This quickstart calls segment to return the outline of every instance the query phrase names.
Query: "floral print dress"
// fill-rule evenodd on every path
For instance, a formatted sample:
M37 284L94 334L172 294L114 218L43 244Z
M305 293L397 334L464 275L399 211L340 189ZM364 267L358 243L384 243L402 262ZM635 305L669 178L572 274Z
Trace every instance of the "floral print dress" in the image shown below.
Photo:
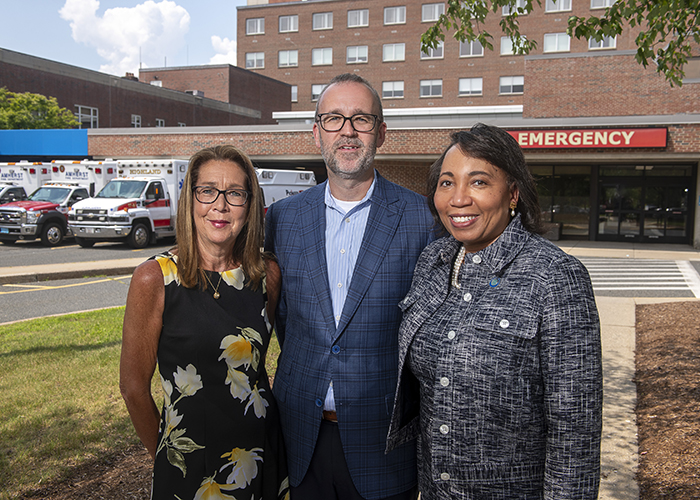
M245 285L245 276L241 267L221 273L209 273L209 279L221 296L215 300L213 287L188 289L180 285L176 265L177 256L167 252L155 257L163 272L165 287L165 304L162 329L158 350L158 364L164 392L164 404L153 475L152 499L209 500L217 499L240 500L275 500L288 498L288 481L277 407L270 388L264 362L271 335L266 310L265 281L255 292Z

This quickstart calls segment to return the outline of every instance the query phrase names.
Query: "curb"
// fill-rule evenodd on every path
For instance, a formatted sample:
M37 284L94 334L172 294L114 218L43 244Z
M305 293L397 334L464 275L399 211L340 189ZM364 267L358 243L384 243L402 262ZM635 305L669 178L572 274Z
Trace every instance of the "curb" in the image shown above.
M137 266L134 265L99 269L90 269L70 270L50 272L40 272L21 274L0 276L0 285L20 283L30 283L44 281L67 279L74 279L87 277L104 276L125 275L132 274Z

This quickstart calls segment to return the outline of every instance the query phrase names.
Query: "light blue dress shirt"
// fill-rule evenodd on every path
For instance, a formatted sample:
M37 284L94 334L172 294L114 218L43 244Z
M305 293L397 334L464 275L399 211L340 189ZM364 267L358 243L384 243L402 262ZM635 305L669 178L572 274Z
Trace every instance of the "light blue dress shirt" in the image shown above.
M326 214L326 256L329 284L335 322L337 327L340 319L363 238L371 206L370 199L376 183L376 170L375 177L364 198L358 202L342 202L334 198L331 194L329 184L327 184L325 194ZM335 411L335 404L333 390L333 383L331 380L324 404L324 410ZM345 208L353 206L348 212Z

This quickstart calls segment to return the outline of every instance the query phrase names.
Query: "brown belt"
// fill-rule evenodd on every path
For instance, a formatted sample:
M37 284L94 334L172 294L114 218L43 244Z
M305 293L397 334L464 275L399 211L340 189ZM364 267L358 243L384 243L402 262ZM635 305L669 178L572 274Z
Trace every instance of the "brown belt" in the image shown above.
M336 423L338 422L337 417L337 413L334 411L328 411L324 410L323 413L323 419L332 422Z

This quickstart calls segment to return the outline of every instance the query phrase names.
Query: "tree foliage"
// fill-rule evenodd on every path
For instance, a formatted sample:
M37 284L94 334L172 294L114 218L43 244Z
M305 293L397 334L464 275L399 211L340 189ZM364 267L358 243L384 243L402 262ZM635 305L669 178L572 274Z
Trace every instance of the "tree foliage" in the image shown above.
M700 44L700 0L617 0L598 17L592 15L588 17L571 16L568 21L567 33L573 37L600 41L607 37L614 37L629 29L637 27L641 30L635 40L637 48L636 60L645 67L651 63L656 65L657 72L662 73L672 86L681 86L684 75L684 66L692 55L692 49ZM488 15L497 14L505 6L510 12L500 18L499 24L503 34L512 38L514 54L527 54L537 47L536 40L526 38L520 31L519 17L532 12L536 5L542 8L544 0L524 0L518 8L516 0L447 0L445 13L421 37L421 45L423 52L436 47L440 41L445 41L445 33L454 30L454 38L462 42L478 40L486 49L493 50L493 37L483 26Z
M14 93L3 87L0 90L0 129L59 129L72 128L79 125L73 113L64 108L60 108L55 98L32 93Z

